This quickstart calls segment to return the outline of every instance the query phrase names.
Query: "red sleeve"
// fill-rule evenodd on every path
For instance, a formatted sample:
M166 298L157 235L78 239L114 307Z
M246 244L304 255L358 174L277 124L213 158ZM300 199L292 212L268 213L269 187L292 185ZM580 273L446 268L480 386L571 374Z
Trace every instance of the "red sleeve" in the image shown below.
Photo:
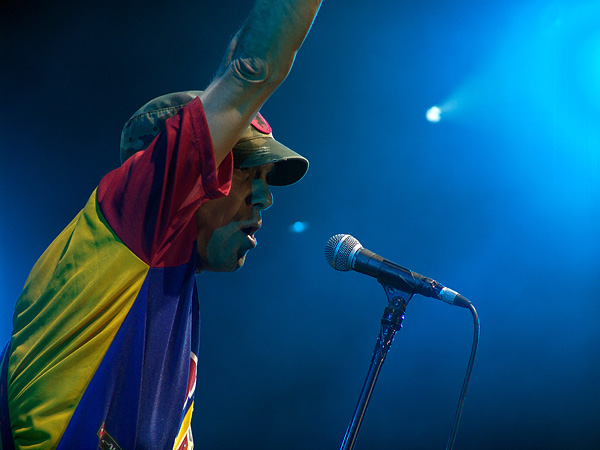
M161 132L145 151L138 152L126 161L122 166L106 175L101 181L98 188L98 200L100 208L109 225L121 240L141 259L152 267L163 267L179 265L189 261L197 233L194 213L204 201L228 195L233 169L233 159L230 152L217 171L209 130L201 101L196 99L180 110L177 115L167 120L165 131Z

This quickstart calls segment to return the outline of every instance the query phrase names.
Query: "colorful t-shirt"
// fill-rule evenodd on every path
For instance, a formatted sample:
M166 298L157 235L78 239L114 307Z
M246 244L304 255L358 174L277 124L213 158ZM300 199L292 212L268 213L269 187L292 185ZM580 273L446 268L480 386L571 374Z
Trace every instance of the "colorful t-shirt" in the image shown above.
M230 153L217 171L208 128L200 99L195 99L165 123L167 127L146 150L137 154L103 178L84 208L47 249L35 265L16 304L12 335L3 357L0 390L1 450L15 449L192 449L190 425L193 406L199 333L198 320L199 316L195 280L197 226L193 214L204 201L227 195L231 184L233 159Z

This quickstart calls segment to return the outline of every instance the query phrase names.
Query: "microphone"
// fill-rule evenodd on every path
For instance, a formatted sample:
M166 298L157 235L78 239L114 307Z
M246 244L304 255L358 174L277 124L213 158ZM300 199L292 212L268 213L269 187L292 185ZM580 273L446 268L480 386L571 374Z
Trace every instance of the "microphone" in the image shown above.
M345 271L353 270L376 278L381 284L394 287L407 292L420 294L424 296L438 299L452 305L468 308L471 303L468 299L455 291L446 287L432 279L421 275L387 260L363 247L358 240L348 234L338 234L331 237L328 241L325 248L325 257L328 263L336 270Z

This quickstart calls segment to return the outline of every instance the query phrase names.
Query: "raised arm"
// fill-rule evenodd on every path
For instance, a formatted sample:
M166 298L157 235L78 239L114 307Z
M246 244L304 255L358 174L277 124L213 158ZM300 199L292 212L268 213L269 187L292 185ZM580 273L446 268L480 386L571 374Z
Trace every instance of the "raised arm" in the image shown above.
M309 31L321 4L321 0L258 0L245 23L232 40L228 48L222 64L216 76L201 96L211 134L217 165L221 162L237 141L266 100L286 78L292 66L296 54Z

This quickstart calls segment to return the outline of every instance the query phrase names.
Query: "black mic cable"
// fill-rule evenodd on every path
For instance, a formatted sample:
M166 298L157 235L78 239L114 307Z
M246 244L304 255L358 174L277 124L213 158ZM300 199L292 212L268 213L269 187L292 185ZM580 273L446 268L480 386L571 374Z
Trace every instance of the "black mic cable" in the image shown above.
M388 284L404 290L441 300L447 303L469 309L472 315L474 326L474 333L470 355L458 403L453 426L447 445L445 450L452 450L454 445L469 382L473 367L480 334L480 323L476 309L469 300L455 291L445 287L433 279L421 275L387 260L363 247L354 237L344 234L338 234L331 237L328 241L325 248L325 256L327 261L334 269L342 271L354 270L375 277L381 284Z
M474 334L472 342L472 346L468 364L460 394L454 421L453 428L446 447L446 450L452 450L454 445L459 424L461 417L467 389L473 367L480 334L480 324L477 312L474 306L469 302L468 308L471 312L474 324Z

